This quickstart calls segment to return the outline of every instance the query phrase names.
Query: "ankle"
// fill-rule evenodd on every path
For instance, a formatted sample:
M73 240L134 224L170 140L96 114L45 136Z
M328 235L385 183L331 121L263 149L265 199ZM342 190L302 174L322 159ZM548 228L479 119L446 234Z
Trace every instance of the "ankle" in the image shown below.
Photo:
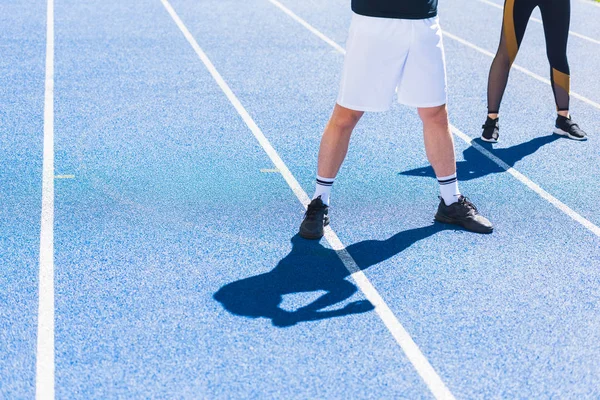
M314 199L321 197L321 199L325 205L329 206L331 189L334 182L334 178L328 178L317 175L316 184L316 189L313 198Z
M441 177L437 177L438 182L440 186L440 193L444 203L448 206L452 204L457 202L460 196L460 192L458 186L457 174L455 173L448 176Z

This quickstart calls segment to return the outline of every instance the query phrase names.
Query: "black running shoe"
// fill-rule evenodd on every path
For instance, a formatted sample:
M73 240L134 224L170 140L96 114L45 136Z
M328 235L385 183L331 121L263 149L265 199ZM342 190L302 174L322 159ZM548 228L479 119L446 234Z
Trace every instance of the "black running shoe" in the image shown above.
M578 125L572 121L570 117L569 118L559 115L558 114L556 121L554 133L559 135L566 136L572 139L582 141L587 140L587 136L584 131L580 129Z
M494 143L498 143L499 133L499 118L493 119L488 116L485 123L482 127L483 131L481 137L482 140L487 142Z
M324 227L328 225L329 223L328 211L329 207L323 203L320 196L313 200L312 200L308 207L301 224L299 232L300 236L306 239L320 239L324 234Z
M470 231L478 233L491 233L493 230L493 226L489 220L481 215L479 213L476 207L464 196L460 196L459 201L448 206L444 202L440 197L440 203L437 212L435 216L435 220L442 223L453 224L459 225Z

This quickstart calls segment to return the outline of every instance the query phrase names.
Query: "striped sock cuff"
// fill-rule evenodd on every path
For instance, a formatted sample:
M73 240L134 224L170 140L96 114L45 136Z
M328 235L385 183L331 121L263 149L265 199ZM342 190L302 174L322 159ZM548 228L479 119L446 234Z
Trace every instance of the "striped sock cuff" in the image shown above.
M332 186L334 182L335 178L325 178L317 175L316 181L318 185L325 186Z
M457 177L456 172L455 174L445 177L438 177L437 179L439 184L442 185L448 185L457 182Z

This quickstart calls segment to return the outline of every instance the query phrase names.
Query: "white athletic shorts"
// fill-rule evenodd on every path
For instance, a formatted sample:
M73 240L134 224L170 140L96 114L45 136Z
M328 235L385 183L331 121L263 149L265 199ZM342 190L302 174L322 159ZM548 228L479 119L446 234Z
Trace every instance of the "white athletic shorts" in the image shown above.
M346 53L337 103L346 108L359 111L385 111L389 109L396 93L399 103L415 107L434 107L447 104L447 90L445 60L439 17L421 20L412 20L370 17L354 14L352 20L346 47Z

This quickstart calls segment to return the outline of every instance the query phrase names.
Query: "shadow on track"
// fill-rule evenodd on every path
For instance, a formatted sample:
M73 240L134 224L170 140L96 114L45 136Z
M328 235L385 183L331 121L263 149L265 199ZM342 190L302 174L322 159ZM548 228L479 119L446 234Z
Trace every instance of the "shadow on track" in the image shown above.
M463 153L464 161L457 162L457 173L460 181L472 180L492 174L505 172L505 170L496 164L473 147L469 146ZM558 140L561 136L552 134L547 136L537 137L529 141L507 148L493 149L491 144L477 139L474 140L512 167L519 161L534 153L543 146ZM429 166L398 173L399 175L431 177L435 177L433 169Z
M300 322L313 321L367 312L374 309L373 305L366 300L352 302L343 307L332 310L322 310L348 299L358 291L357 287L347 279L350 274L334 250L326 248L317 241L304 240L297 235L291 238L292 251L270 272L250 277L227 284L214 294L214 299L220 302L226 310L233 314L251 318L270 318L274 326L283 327L291 326ZM400 232L386 240L370 240L352 244L346 248L362 271L363 270L390 258L417 242L443 230L455 229L449 226L435 223L432 225ZM326 293L311 303L292 311L287 311L279 307L285 294L325 291Z

